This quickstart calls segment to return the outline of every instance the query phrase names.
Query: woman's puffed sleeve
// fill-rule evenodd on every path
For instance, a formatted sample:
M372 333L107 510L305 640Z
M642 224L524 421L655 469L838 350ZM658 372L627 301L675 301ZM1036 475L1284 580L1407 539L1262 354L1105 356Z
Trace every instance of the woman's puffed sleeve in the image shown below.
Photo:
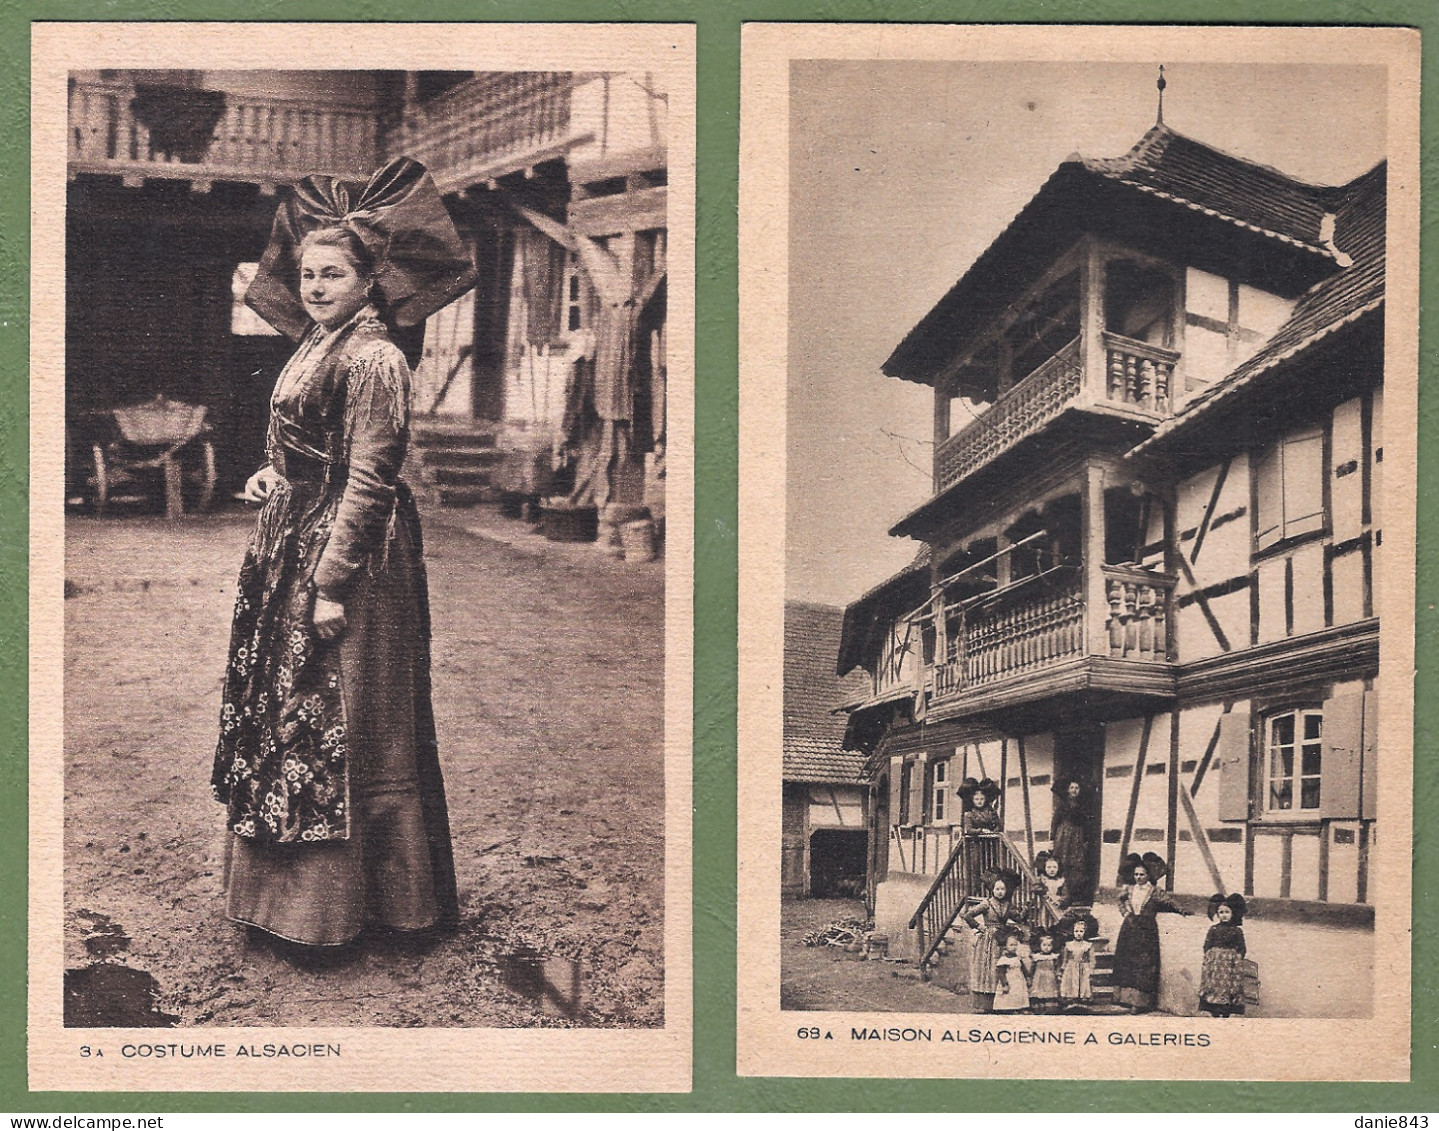
M317 565L314 579L318 590L329 599L342 600L349 583L373 552L383 547L394 505L396 485L405 454L410 378L408 367L399 349L387 341L375 341L360 347L345 365L344 447L347 478L328 542Z

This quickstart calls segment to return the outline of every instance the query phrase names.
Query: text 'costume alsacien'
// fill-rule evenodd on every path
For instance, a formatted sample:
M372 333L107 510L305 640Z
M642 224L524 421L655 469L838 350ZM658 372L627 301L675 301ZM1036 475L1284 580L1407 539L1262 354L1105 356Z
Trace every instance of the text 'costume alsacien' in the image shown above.
M419 163L400 157L360 186L318 176L302 181L277 212L271 240L245 301L299 345L274 387L266 455L278 478L260 513L240 573L212 786L228 810L227 915L293 941L332 946L352 939L368 922L410 931L454 922L458 914L453 856L431 704L429 605L419 523L413 496L398 476L408 445L410 371L391 331L417 324L474 284L474 267L432 181ZM349 228L375 260L375 298L342 325L327 330L309 319L299 296L300 243L312 230L336 226ZM316 589L343 602L346 625L338 640L322 641L312 623Z

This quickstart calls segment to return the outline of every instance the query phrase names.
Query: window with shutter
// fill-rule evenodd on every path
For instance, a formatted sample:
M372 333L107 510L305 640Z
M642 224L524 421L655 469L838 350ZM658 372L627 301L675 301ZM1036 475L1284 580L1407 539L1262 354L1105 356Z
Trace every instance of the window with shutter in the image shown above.
M909 773L908 783L909 789L906 824L920 825L924 823L925 813L926 766L923 758L906 764L906 768Z
M903 761L898 779L899 783L899 789L898 824L906 825L911 824L910 815L911 788L914 765L913 761Z

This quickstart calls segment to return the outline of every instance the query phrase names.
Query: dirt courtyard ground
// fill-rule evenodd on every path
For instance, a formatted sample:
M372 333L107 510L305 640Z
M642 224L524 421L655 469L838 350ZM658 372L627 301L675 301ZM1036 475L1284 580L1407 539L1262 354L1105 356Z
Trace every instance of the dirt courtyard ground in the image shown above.
M223 813L208 789L235 578L253 516L237 513L185 519L69 517L66 530L65 617L65 852L67 1017L85 1024L478 1026L656 1026L663 1022L663 563L635 564L609 559L592 546L551 543L485 515L456 511L424 516L434 631L435 704L459 880L462 924L456 934L431 941L371 937L316 959L289 953L223 919Z

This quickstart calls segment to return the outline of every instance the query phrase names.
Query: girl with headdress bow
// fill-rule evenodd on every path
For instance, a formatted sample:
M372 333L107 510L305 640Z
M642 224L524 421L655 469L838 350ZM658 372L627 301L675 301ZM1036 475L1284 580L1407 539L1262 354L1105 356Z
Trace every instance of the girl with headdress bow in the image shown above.
M1135 1012L1153 1011L1157 1002L1160 972L1160 941L1156 916L1162 912L1188 915L1157 884L1169 872L1166 863L1156 853L1128 854L1121 863L1118 877L1121 888L1119 907L1123 919L1116 942L1112 975L1115 988L1115 1001Z
M1205 937L1199 991L1199 1009L1216 1017L1225 1017L1243 1013L1245 1009L1243 963L1247 951L1242 924L1247 908L1243 895L1217 893L1209 899L1208 916L1213 922Z
M473 265L431 179L420 164L400 157L359 187L325 177L308 177L281 207L246 302L299 344L272 393L266 466L249 479L244 496L262 507L240 573L212 784L227 809L226 909L230 918L299 944L338 945L353 939L367 923L412 932L457 921L455 874L430 695L430 620L419 524L413 496L398 476L408 444L410 370L392 335L414 326L474 284Z

